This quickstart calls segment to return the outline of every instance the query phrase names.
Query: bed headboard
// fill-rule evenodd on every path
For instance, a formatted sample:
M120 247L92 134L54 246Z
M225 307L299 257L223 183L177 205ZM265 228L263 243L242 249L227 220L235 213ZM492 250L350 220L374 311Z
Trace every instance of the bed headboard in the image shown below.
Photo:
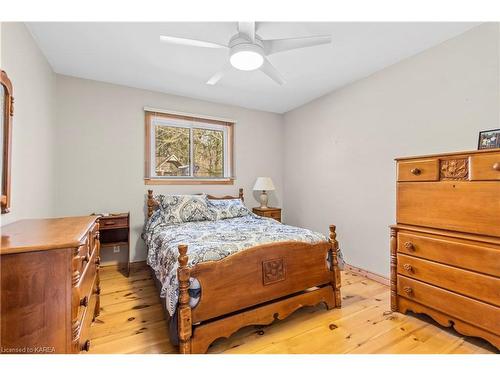
M153 191L151 188L149 191L148 189L147 200L147 210L148 218L151 216L158 207L158 203L155 199L154 196ZM239 195L237 196L230 196L228 195L220 197L215 196L211 195L206 195L210 199L241 199L243 202L244 200L243 188L239 188Z

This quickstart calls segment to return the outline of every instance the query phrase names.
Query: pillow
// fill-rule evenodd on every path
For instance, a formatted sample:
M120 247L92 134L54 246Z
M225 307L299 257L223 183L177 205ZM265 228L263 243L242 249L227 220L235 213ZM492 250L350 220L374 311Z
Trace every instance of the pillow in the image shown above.
M165 223L168 224L177 224L185 222L201 221L213 219L213 214L208 207L206 195L158 195L156 198L159 204L159 209Z
M218 200L212 199L207 199L209 208L213 216L213 220L219 220L246 216L252 213L248 209L243 203L241 199L222 199Z

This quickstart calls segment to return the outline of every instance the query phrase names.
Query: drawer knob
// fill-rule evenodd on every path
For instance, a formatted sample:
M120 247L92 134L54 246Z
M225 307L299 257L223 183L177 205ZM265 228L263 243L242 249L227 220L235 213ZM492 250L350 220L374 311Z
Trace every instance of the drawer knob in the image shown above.
M412 265L408 264L404 264L403 266L404 270L406 270L408 272L413 272L413 268Z
M413 294L413 289L411 287L405 286L403 289L403 290L406 294L410 296L411 295Z
M88 352L90 350L90 346L91 344L90 340L86 340L84 344L82 345L81 346L81 351L84 351Z
M86 296L80 300L80 306L82 306L87 307L88 305L88 296Z
M101 291L101 290L100 286L97 286L95 292L96 295L100 295Z
M96 257L95 262L95 263L98 267L100 264L100 257Z
M404 247L408 250L411 251L415 251L415 247L412 242L408 241L404 243Z
M416 176L420 175L422 171L420 171L422 170L418 168L414 168L410 171L413 175L417 175Z
M500 171L500 162L495 162L492 167L494 169L492 170L499 171Z

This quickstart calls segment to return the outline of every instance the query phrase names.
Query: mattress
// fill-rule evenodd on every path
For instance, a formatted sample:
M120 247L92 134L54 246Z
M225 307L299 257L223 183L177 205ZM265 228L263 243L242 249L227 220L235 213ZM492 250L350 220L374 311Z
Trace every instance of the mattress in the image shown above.
M165 225L157 211L148 220L143 235L148 251L147 262L154 272L156 277L161 284L161 298L165 297L167 311L173 317L178 301L178 288L177 271L178 245L183 244L188 245L188 265L192 266L203 262L220 260L228 256L255 246L274 242L293 241L303 242L312 244L329 240L324 235L307 229L282 224L270 218L264 218L251 213L245 216L222 220L189 222L178 224ZM195 307L198 302L200 293L200 285L196 279L190 278L190 307Z

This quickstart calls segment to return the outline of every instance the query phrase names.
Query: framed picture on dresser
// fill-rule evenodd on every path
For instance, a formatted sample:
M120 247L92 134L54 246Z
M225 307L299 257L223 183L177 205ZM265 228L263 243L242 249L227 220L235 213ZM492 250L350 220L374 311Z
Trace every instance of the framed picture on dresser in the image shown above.
M500 148L500 128L498 129L497 129L482 131L479 133L478 146L478 150L485 149L489 149Z

